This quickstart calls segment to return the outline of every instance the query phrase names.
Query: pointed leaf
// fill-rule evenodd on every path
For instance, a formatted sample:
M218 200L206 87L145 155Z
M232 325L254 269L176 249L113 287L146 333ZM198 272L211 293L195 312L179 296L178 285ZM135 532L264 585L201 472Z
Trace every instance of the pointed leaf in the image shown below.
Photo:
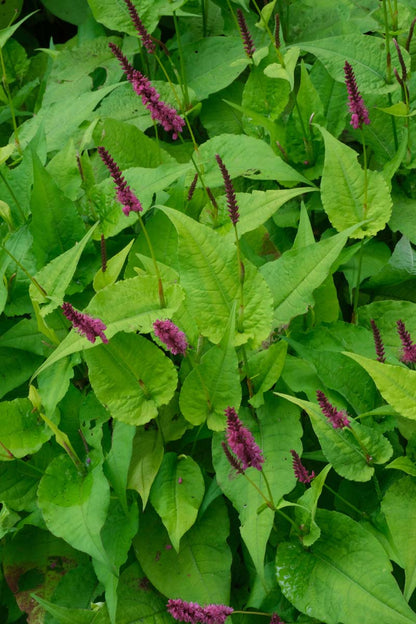
M98 399L107 406L114 418L130 425L136 425L145 424L157 416L159 406L167 404L173 396L177 385L177 372L171 360L153 343L141 336L121 333L111 339L111 343L99 345L96 349L86 352L85 356L89 371L90 382Z
M356 624L358 612L361 624L410 624L416 622L416 615L406 603L391 573L391 564L384 549L377 540L365 529L348 517L336 512L322 510L318 512L316 518L321 530L321 537L311 546L310 550L305 550L299 542L282 543L278 546L276 562L277 579L285 596L297 609L328 624Z
M112 437L112 443L111 448L105 459L104 467L104 471L110 482L118 498L125 513L127 514L127 504L126 491L129 467L132 454L133 439L137 428L119 421L113 422Z
M143 510L146 506L152 484L158 472L164 456L164 450L161 433L159 429L147 429L139 427L133 442L133 448L129 471L127 488L132 489L136 489L142 498Z
M279 378L284 366L287 350L287 343L282 341L270 345L267 349L256 353L249 359L247 373L248 377L252 379L254 395L248 400L253 407L258 408L264 404L264 393L272 387Z
M176 551L180 551L179 545L182 537L193 525L197 517L199 507L202 501L205 489L203 476L197 463L190 457L182 455L178 457L175 453L166 453L150 493L150 500L167 530L172 544Z
M102 268L98 271L94 278L93 285L95 291L97 292L109 285L113 284L117 280L134 241L134 239L118 253L108 260L106 271L103 272Z

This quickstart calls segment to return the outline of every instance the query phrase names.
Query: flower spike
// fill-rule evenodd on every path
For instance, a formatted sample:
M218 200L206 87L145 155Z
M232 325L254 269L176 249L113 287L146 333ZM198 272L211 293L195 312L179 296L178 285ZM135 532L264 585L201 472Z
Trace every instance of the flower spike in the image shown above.
M351 124L355 129L362 128L363 124L369 124L370 122L368 111L358 89L354 73L350 64L346 61L344 66L345 80L348 92L348 103L351 116Z
M416 361L416 344L412 342L410 334L406 329L404 322L401 320L397 320L397 328L398 332L402 345L402 350L401 361L406 364L415 363Z
M224 183L226 193L228 210L229 215L232 222L235 227L239 219L239 211L235 193L231 178L227 169L220 156L217 153L215 157L220 168Z
M166 346L171 353L175 355L179 354L184 355L187 349L188 345L185 334L170 320L156 320L153 324L154 333Z
M227 419L227 426L226 433L228 445L232 452L240 463L243 470L245 470L249 467L253 467L258 470L262 470L262 465L265 461L261 450L256 443L252 434L242 423L233 407L228 407L225 411Z
M91 343L95 343L96 337L100 337L104 343L108 343L108 340L104 333L106 326L101 320L75 310L70 303L64 302L62 305L62 310L64 314L71 322L73 326L79 333L87 338Z
M290 450L293 460L293 467L295 475L298 481L306 484L310 483L315 476L315 473L312 471L310 475L303 465L299 456L295 450Z
M108 169L116 185L117 192L116 193L117 200L122 204L122 211L127 217L131 211L138 212L142 212L142 206L138 198L136 197L124 178L118 166L105 148L100 145L97 150L101 158Z
M322 391L318 390L317 395L318 402L324 415L328 420L334 429L341 429L350 426L350 421L348 417L346 412L338 410L330 403L325 395Z
M254 53L256 49L251 36L244 16L243 11L239 8L237 11L237 19L240 32L241 36L247 56L252 59Z
M275 613L273 613L269 624L285 624L285 622Z
M113 53L119 61L122 68L128 80L131 84L134 90L141 98L143 104L149 111L153 120L158 121L167 132L172 132L172 139L177 139L180 132L182 132L185 122L175 109L164 102L160 100L160 95L152 85L148 78L139 71L134 69L123 54L118 46L110 42L109 45Z
M374 340L376 353L378 362L385 363L386 360L384 346L379 329L373 319L370 320Z
M124 0L129 12L132 21L136 30L139 35L143 45L149 54L153 54L155 51L155 45L145 27L138 14L136 9L131 0Z
M187 602L180 599L170 599L167 605L167 609L174 619L183 622L187 622L191 624L224 624L227 617L233 613L234 609L225 605L219 604L212 604L202 607L197 603Z

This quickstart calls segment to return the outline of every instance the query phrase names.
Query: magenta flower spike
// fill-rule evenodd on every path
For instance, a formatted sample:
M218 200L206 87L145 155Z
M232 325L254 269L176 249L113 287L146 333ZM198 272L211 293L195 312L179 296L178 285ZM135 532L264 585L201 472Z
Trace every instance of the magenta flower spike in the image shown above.
M137 12L137 11L131 0L124 0L129 12L130 17L143 45L149 54L153 54L155 51L155 45L151 37L147 31Z
M242 9L238 8L237 11L237 19L241 37L243 41L244 46L246 53L249 58L252 58L254 53L256 49L253 42L252 38L247 25Z
M270 622L270 624L285 624L285 622L275 613L273 613Z
M128 80L131 84L134 90L141 98L143 104L150 112L152 119L160 123L166 132L172 132L172 139L175 140L182 131L185 124L184 119L178 114L176 110L160 100L160 96L149 80L139 71L134 69L118 47L110 41L109 46L119 62Z
M184 355L188 346L187 340L185 335L171 320L156 320L153 324L154 333L166 346L171 353L175 355L179 354Z
M192 624L224 624L226 618L234 612L233 608L219 604L212 604L202 607L199 604L191 602L187 602L179 599L170 599L167 605L167 609L174 619Z
M249 467L253 467L258 470L262 470L262 465L265 461L261 450L256 443L252 434L241 422L234 408L228 406L225 411L227 419L227 424L226 435L229 448L236 457L244 471Z
M142 212L142 206L138 198L136 197L124 178L119 168L108 152L103 146L99 146L97 150L101 158L108 169L116 185L116 194L117 200L121 203L123 212L127 217L131 211L138 212Z
M101 320L75 310L71 304L64 302L62 305L62 310L65 316L71 321L73 328L88 339L91 343L95 343L96 337L100 337L103 343L108 343L108 340L104 333L106 326Z
M239 219L239 211L235 193L231 178L227 169L220 156L216 153L215 157L220 168L224 183L226 193L228 210L229 215L232 222L235 227Z
M377 358L377 362L378 361L382 363L386 362L384 346L379 329L373 319L371 319L370 322L373 334L374 341Z
M402 350L401 361L406 364L415 363L416 361L416 344L412 342L410 334L406 329L404 322L401 320L397 320L397 328L398 332L402 345Z
M295 450L290 450L293 460L293 467L295 475L298 481L302 483L306 484L310 483L315 476L315 473L312 471L310 475L303 465L299 456Z
M351 115L351 124L355 129L362 128L363 124L369 124L370 122L368 111L364 103L364 101L358 89L354 73L350 64L346 60L344 67L345 80L348 93L348 104Z
M318 402L324 415L328 420L334 429L341 429L350 425L350 421L348 417L346 412L338 410L330 403L325 395L322 391L318 390L317 395Z
M203 622L203 615L202 608L199 604L191 602L187 602L179 599L169 599L167 606L167 610L172 616L175 619L182 622L187 622L191 624L195 624Z

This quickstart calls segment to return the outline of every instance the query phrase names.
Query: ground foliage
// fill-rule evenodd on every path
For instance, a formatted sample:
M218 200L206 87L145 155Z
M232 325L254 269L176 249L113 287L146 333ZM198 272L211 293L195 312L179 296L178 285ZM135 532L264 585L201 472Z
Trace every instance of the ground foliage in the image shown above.
M132 0L154 50L145 49L124 0L42 0L43 4L22 1L6 0L0 5L0 57L3 79L0 102L0 454L1 622L40 624L171 624L167 599L232 605L234 624L273 622L329 624L409 624L416 621L414 590L416 585L416 371L416 290L415 286L416 202L416 161L414 0L272 0ZM114 43L186 123L176 140L151 114L127 80L108 43ZM225 446L226 413L237 413L261 450L259 465L245 464ZM120 206L113 181L118 181L118 198L137 197L143 210ZM356 83L344 84L349 65Z

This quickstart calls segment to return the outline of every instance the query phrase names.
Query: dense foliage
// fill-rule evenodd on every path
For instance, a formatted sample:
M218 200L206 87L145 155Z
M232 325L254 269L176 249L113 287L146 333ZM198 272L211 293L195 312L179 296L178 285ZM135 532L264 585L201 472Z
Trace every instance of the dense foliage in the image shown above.
M0 57L3 78L0 106L0 454L1 622L40 624L172 624L175 620L207 624L315 623L330 624L415 624L416 550L416 292L415 284L416 204L416 77L415 0L271 0L46 0L23 3L7 0L1 4Z

